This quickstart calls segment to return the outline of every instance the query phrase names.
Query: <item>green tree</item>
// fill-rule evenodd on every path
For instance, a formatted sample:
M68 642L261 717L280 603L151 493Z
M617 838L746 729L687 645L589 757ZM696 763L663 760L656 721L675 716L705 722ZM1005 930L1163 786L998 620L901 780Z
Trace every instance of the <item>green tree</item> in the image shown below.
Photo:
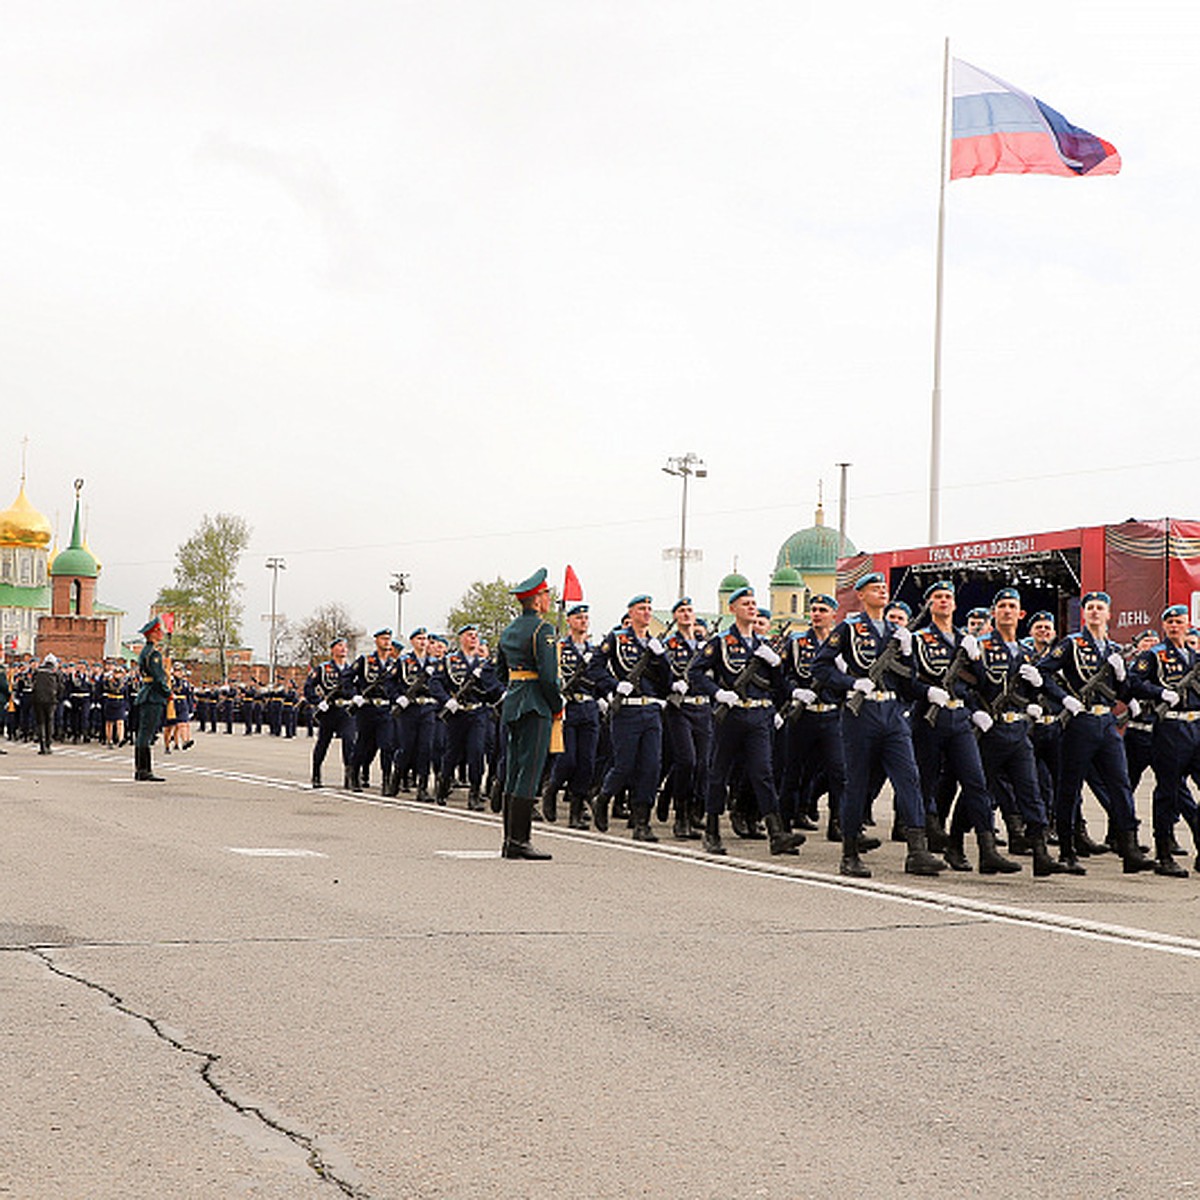
M197 613L198 603L195 594L187 589L166 585L161 587L155 602L155 610L161 612L168 611L174 613L175 619L174 629L171 638L171 646L174 656L180 659L189 659L201 644L202 638Z
M447 615L447 628L451 633L464 624L473 623L478 625L482 638L494 651L501 632L517 614L519 610L510 592L510 584L498 577L494 582L477 581L473 583Z
M221 678L227 678L227 651L240 643L244 606L240 598L244 585L237 577L240 558L249 543L251 529L243 518L228 513L210 517L206 514L196 532L177 549L175 573L176 591L191 599L195 630L203 641L217 651Z
M289 640L292 662L313 664L328 657L330 643L335 637L342 636L347 639L351 657L355 656L359 641L367 636L365 629L356 623L344 605L336 602L331 602L320 606L294 628L289 630Z

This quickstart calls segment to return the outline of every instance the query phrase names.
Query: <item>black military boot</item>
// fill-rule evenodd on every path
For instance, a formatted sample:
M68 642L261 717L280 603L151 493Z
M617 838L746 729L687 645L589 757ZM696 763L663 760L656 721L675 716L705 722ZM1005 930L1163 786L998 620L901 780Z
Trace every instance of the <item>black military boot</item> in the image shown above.
M362 793L364 789L361 781L360 772L360 768L352 766L349 773L350 783L350 790L355 793Z
M720 824L720 815L715 813L706 814L705 829L702 846L704 852L714 855L722 856L727 853L721 839Z
M428 790L428 780L427 776L423 775L418 778L415 798L417 802L428 803L433 803L433 797Z
M1124 874L1129 874L1156 869L1156 862L1144 854L1138 844L1135 830L1117 831L1117 841L1122 860L1122 869Z
M468 811L478 812L484 810L484 804L480 788L478 784L472 784L469 788L467 806Z
M1189 875L1187 869L1180 864L1176 863L1172 847L1175 840L1170 834L1165 837L1155 836L1156 862L1154 868L1155 874L1178 878L1185 878Z
M905 873L923 876L935 876L946 867L946 863L940 858L929 850L925 828L906 828L906 839L908 850L905 861Z
M497 779L490 782L488 792L490 809L494 813L500 813L502 808L502 792L500 779Z
M670 773L659 789L656 802L656 815L659 822L665 824L670 815L671 807L671 778Z
M634 804L633 809L633 840L644 842L657 842L658 840L650 825L650 806L646 804Z
M688 810L688 804L685 800L677 798L675 802L675 816L672 829L672 835L677 840L691 840L696 836L693 832Z
M1008 850L1011 855L1028 855L1033 851L1022 816L1018 812L1002 816L1008 835Z
M935 853L941 853L946 849L949 836L947 832L941 815L935 812L926 815L925 835L927 842L928 849ZM908 840L906 831L905 841Z
M952 829L947 838L942 856L951 870L959 872L970 872L974 869L965 854L964 845L964 833Z
M585 813L585 801L583 796L568 791L569 813L569 828L577 830L589 830L590 822Z
M612 815L615 820L629 819L632 815L628 800L627 793L624 792L613 798L612 809Z
M546 821L552 823L556 823L557 817L557 805L558 789L549 777L542 793L541 804L542 812Z
M143 751L144 772L142 777L144 781L161 782L165 781L163 777L158 776L153 773L152 762L152 751L150 747L146 747Z
M603 833L607 833L609 828L609 815L611 799L608 795L601 793L589 801L592 817L596 830Z
M782 820L777 810L763 814L763 820L766 826L769 840L769 850L772 855L798 854L799 848L806 840L805 834L798 832L787 833L784 829Z
M854 837L846 837L843 841L843 852L839 867L839 875L855 878L870 878L872 874L870 870L862 861L859 855L858 844L858 839Z
M1021 864L1001 854L997 847L995 833L989 830L976 833L979 850L979 872L984 875L1017 873L1023 869Z
M444 772L437 777L435 792L435 800L438 805L445 806L453 786L453 775L449 772Z
M901 821L898 813L895 813L890 834L890 841L900 843L904 843L906 839L905 829Z
M141 748L135 746L134 761L134 781L143 781L145 776L145 769L143 763L143 752Z
M1089 835L1086 821L1081 816L1076 823L1075 834L1075 850L1078 857L1086 857L1102 855L1110 851L1110 847L1104 843L1096 842Z
M322 784L321 772L319 767L314 767L312 771L311 783L312 789L321 789L323 785Z
M552 854L536 849L530 839L532 820L533 798L507 795L505 801L508 819L507 824L507 836L502 845L501 857L508 859L517 859L539 861L551 860Z
M838 814L834 808L830 806L826 831L826 840L833 843L841 842L843 839L843 831Z
M882 846L881 840L877 837L860 832L857 839L857 846L859 853L863 853L878 849Z
M1029 840L1033 861L1033 874L1037 879L1064 872L1065 868L1061 864L1054 861L1048 851L1043 830L1027 830L1026 835Z
M391 765L386 761L382 764L381 773L381 780L380 795L385 797L390 794L392 771Z

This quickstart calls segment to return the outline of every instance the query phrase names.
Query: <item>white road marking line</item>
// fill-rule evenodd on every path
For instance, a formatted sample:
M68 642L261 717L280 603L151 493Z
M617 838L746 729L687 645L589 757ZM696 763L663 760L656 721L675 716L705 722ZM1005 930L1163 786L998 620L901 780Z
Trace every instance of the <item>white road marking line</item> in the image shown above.
M436 856L450 859L473 860L495 859L499 858L499 850L477 850L473 849L451 850L442 849L434 852Z
M224 847L229 852L250 857L277 858L324 858L328 857L325 853L307 849L296 848L250 847Z

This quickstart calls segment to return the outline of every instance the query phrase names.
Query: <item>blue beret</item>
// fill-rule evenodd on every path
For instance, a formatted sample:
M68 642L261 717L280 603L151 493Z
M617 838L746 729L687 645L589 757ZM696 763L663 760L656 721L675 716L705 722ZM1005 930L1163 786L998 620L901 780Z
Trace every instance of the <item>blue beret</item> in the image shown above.
M456 636L460 636L471 631L478 631L478 625L474 623L468 623L459 627L456 631Z
M1051 613L1045 610L1040 610L1033 614L1029 619L1030 625L1042 621L1048 621L1054 625L1055 619Z
M684 596L677 600L672 606L670 611L674 614L680 607L692 605L692 599L688 596Z
M1083 595L1081 599L1081 605L1085 605L1091 601L1098 600L1111 605L1111 598L1109 594L1103 591L1098 590L1091 591Z
M898 600L888 603L886 611L894 609L902 611L908 616L912 617L912 611L909 605L903 601Z
M832 609L836 610L838 606L837 601L832 597L827 594L817 593L810 596L810 606L813 604L822 604Z
M637 594L630 598L627 604L627 610L635 606L644 603L652 603L652 597L648 594Z
M953 582L942 578L927 586L923 594L923 600L929 600L937 591L949 591L952 596L955 592L955 588Z
M387 626L376 631L373 636L377 638L384 636L392 636L393 630Z
M969 609L968 618L978 618L986 620L989 616L988 609L981 607Z
M993 598L993 605L1002 600L1009 599L1016 600L1019 604L1021 599L1019 591L1014 587L1009 586L999 589Z
M434 633L430 635L429 634L430 640L435 641L443 645L448 645L448 641L446 637L439 633Z
M426 636L428 632L426 627L417 627L409 634L410 640L419 636Z
M863 576L854 584L855 590L861 591L865 587L869 585L884 582L884 575L880 572L872 572Z
M579 614L587 614L590 610L588 604L584 603L578 603L571 606L567 611L566 615L571 616Z
M730 594L728 602L731 605L742 598L749 596L753 598L755 594L753 588L748 586L743 586L736 589Z
M340 643L347 643L347 638L343 635L337 635L332 637L329 645L331 650L336 645Z
M1162 611L1161 619L1165 620L1171 617L1188 617L1188 610L1186 606L1182 604L1175 604L1169 606Z

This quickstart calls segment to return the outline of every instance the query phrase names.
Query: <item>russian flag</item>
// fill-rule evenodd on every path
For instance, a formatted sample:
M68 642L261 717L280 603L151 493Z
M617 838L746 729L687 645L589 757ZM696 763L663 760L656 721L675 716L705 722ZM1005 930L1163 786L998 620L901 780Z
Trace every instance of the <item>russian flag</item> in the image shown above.
M1065 176L1116 174L1122 165L1119 154L1111 143L1075 126L1048 105L992 75L961 60L954 59L952 83L953 113L950 179L997 174L1047 174Z

